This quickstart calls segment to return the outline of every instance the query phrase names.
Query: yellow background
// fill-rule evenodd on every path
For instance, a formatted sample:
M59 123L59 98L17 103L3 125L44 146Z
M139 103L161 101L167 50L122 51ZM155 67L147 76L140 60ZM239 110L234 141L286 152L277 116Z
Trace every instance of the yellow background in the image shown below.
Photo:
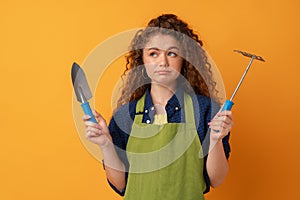
M198 0L104 1L89 0L83 1L32 1L15 1L1 0L0 5L0 98L0 200L22 199L121 199L108 187L101 164L89 154L80 141L73 119L72 106L73 90L70 77L71 64L75 61L81 64L92 49L110 36L129 29L143 26L152 18L162 13L175 13L188 22L197 30L204 42L206 48L217 64L222 75L228 95L232 93L249 60L231 51L235 49L240 49L261 55L266 59L267 63L255 62L249 72L235 100L234 113L235 125L232 131L231 143L232 149L230 160L230 173L223 185L213 190L205 197L209 200L220 199L224 200L257 199L299 199L299 173L300 165L299 156L300 148L299 113L300 87L299 80L300 12L300 2L296 0L275 1L271 0L228 0L208 1ZM111 112L110 108L96 102L96 107L109 120ZM111 76L117 78L121 75L112 71ZM111 94L108 87L100 93Z

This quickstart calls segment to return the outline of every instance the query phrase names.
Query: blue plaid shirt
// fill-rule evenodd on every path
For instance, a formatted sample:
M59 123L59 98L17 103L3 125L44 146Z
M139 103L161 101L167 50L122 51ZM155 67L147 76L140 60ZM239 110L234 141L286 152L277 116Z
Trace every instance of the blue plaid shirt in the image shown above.
M137 100L132 101L125 105L119 108L115 113L112 118L109 125L109 130L118 155L119 157L125 165L126 169L126 173L125 176L127 181L129 165L126 154L126 148L129 136L131 130L135 115L138 114L143 114L143 123L147 123L149 124L153 123L155 111L151 97L150 93L148 90L146 93L144 108L144 111L140 113L136 113L136 108ZM206 167L207 153L208 155L209 140L204 140L206 136L209 137L210 132L208 127L208 123L219 110L220 106L209 98L201 95L191 95L193 101L195 120L198 134L200 140L202 145L204 155L206 155L204 158L204 169L203 174L205 179L206 185L206 190L203 192L206 193L210 190L210 181L207 172ZM168 123L184 123L185 121L184 104L183 99L184 95L184 91L179 89L170 99L167 103L165 108L167 115ZM228 160L230 152L229 138L230 133L222 139L225 155ZM119 191L113 184L108 181L110 185L116 192L122 196L125 194L126 187L123 191ZM207 141L204 145L203 141Z

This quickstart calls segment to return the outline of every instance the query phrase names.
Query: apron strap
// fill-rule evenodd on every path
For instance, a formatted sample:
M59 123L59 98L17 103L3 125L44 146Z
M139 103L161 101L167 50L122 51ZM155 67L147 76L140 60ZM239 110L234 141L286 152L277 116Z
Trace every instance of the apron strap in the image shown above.
M190 95L185 92L184 93L184 103L185 117L186 123L191 123L191 125L195 125L195 129L196 128L194 112L194 108L192 99Z
M144 110L144 106L145 102L146 92L138 101L136 107L136 112L134 120L134 123L142 123L143 116ZM138 113L143 113L141 114L136 114Z

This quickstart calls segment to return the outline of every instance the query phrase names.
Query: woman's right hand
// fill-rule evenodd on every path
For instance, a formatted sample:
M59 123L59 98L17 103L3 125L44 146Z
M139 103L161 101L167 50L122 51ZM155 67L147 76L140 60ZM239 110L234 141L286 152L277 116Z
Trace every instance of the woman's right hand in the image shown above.
M91 117L92 116L84 115L82 118L85 124L86 128L86 138L90 141L100 146L100 148L102 148L108 146L108 144L112 143L112 139L110 135L109 130L107 126L106 122L104 119L97 111L93 110L93 113L98 122L99 123L93 123L95 122L88 121Z
M96 110L92 110L95 117L98 123L96 123L89 121L90 117L91 116L85 115L82 118L86 127L86 138L90 141L98 145L101 149L105 166L105 171L108 179L120 192L124 189L126 185L125 176L125 166L121 160L120 160L112 142L112 138L111 136L105 120L103 118Z

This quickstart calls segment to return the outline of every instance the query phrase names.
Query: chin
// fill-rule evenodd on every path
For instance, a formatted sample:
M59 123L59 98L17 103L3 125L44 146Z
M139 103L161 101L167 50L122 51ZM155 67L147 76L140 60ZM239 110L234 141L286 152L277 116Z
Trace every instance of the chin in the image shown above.
M157 84L165 87L169 87L173 86L177 84L177 80L152 80L152 84Z

